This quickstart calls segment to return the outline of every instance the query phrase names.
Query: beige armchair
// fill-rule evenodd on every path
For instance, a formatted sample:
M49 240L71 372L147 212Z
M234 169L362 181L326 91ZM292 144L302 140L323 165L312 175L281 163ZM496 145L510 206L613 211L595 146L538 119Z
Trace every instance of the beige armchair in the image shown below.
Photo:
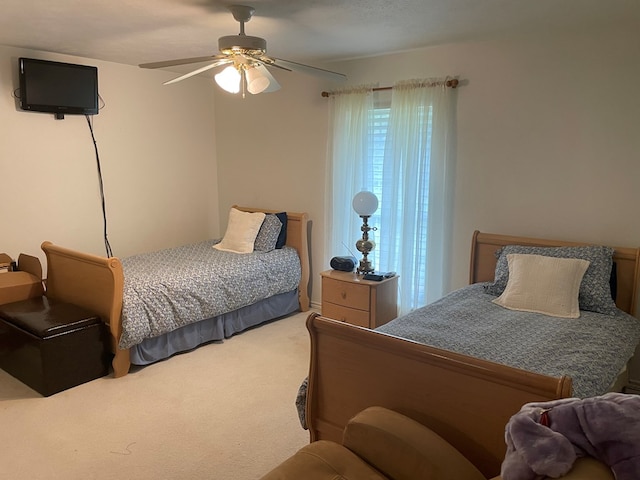
M323 440L317 441L303 447L291 457L265 475L261 480L315 480L334 479L357 480L436 480L487 480L480 472L450 444L426 427L402 414L380 407L369 407L358 414L348 423L344 431L342 444ZM602 464L592 459L580 459L575 465L572 471L562 478L566 480L615 480L610 470Z

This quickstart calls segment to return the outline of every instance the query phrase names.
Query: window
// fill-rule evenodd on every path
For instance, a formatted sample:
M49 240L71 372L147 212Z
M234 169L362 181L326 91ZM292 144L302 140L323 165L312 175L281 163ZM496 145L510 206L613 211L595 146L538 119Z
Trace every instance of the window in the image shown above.
M373 111L372 148L369 153L370 157L369 161L373 172L371 185L367 185L368 189L374 193L382 204L384 192L399 188L397 197L403 202L413 201L418 218L415 226L414 239L410 253L418 265L427 265L427 235L429 195L429 174L428 161L419 162L421 167L415 183L408 187L415 188L415 194L405 194L402 189L407 186L397 183L391 167L387 166L385 173L385 157L389 162L393 162L393 153L385 154L386 139L389 128L390 107L375 107ZM395 237L393 242L377 242L378 234L374 232L373 239L377 243L376 247L369 256L377 270L388 271L395 271L396 267L387 261L391 258L398 258L402 243L402 238L405 233L404 229L400 228L388 232L384 235ZM432 107L420 109L418 116L419 129L426 132L425 136L418 141L426 143L417 147L420 152L429 152L431 148L432 128ZM412 275L416 294L414 302L418 305L424 305L426 301L426 268L418 268ZM382 220L382 210L378 209L369 221L370 225L379 229L382 235L385 226L390 223ZM395 247L395 252L389 251Z
M384 153L388 128L390 109L389 107L382 107L373 109L372 147L369 153L370 158L368 160L371 166L372 172L372 184L363 186L372 191L381 201L383 190L384 164ZM379 270L383 269L386 271L392 270L381 266L380 261L380 248L384 245L377 241L378 236L377 232L373 232L372 239L377 243L376 247L369 256L375 268ZM379 208L371 218L369 222L371 226L377 228L381 226L381 211Z
M374 104L372 91L337 96L332 108L329 190L327 223L330 227L328 247L331 253L340 245L353 244L362 235L359 221L354 218L353 210L344 208L357 192L367 188L379 198L379 208L369 221L369 225L378 229L369 234L377 247L368 255L376 270L395 271L400 275L399 307L401 313L414 309L441 297L448 285L448 252L450 240L452 178L447 143L450 139L451 104L445 88L432 88L434 84L410 85L406 88L394 88L391 100L377 98Z

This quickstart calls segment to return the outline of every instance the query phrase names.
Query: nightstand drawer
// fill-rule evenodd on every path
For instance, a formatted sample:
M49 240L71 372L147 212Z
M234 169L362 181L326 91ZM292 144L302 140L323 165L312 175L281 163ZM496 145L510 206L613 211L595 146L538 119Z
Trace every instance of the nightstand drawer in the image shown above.
M322 307L322 315L329 318L368 328L370 325L369 312L337 305L323 300Z
M328 302L354 309L364 310L368 312L370 308L370 290L369 286L355 283L323 278L322 285L322 293L323 303Z

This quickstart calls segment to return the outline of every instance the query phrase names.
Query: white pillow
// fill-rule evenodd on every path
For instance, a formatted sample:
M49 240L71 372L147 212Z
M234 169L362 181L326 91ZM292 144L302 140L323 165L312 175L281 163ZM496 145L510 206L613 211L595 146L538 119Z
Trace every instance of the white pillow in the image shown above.
M258 212L250 213L231 208L229 215L228 225L224 237L220 243L213 245L213 247L219 250L240 253L252 253L254 249L254 243L259 230L265 217L264 213Z
M578 296L581 282L590 262L582 259L557 258L528 254L507 254L509 274L507 285L503 293L492 302L509 309L537 313L564 318L578 318L580 314Z

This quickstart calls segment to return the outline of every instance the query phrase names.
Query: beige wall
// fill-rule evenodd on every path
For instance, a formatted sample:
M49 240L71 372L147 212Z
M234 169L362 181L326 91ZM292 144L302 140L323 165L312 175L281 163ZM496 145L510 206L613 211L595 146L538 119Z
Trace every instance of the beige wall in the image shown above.
M222 235L229 207L235 203L310 212L314 303L320 300L318 275L334 252L323 252L325 150L327 130L327 102L319 93L332 85L298 73L275 72L283 90L244 99L221 92L206 79L196 77L172 86L160 85L173 74L117 64L0 47L0 84L6 95L0 96L0 171L6 183L0 190L3 220L0 250L15 255L21 251L36 252L44 239L103 255L101 216L93 148L83 116L57 121L50 115L17 111L11 92L17 87L16 57L23 55L97 65L100 72L100 91L107 104L94 121L101 156L107 199L110 240L115 253L120 256ZM623 31L562 37L537 36L507 41L449 45L328 65L349 75L348 84L378 82L384 86L405 78L458 75L465 83L458 89L455 211L451 289L467 283L470 240L473 230L640 246L640 224L637 219L640 138L637 134L640 102L632 87L640 76L640 35Z
M638 124L640 100L633 87L640 76L640 34L633 32L603 32L581 36L551 37L544 35L503 41L451 45L333 64L328 67L348 74L350 84L377 82L382 86L398 80L419 77L458 75L465 84L458 89L455 211L451 289L467 284L470 243L473 230L632 246L640 244L640 223L638 217L640 168ZM221 217L231 203L269 198L272 205L309 210L313 222L313 274L329 267L322 252L326 103L318 94L323 87L301 74L287 74L284 91L252 102L216 97L216 127L221 185L220 194ZM251 132L251 141L242 141L242 130ZM319 302L320 289L314 287L312 299Z
M103 229L96 162L93 145L85 117L67 115L64 120L55 120L52 114L24 112L19 109L11 93L18 87L17 61L20 56L49 59L97 66L99 73L99 91L106 104L94 120L94 129L100 155L106 199L109 238L114 254L120 256L191 242L219 235L215 146L214 97L209 81L199 79L172 86L163 86L162 82L172 77L168 72L144 71L136 67L48 53L0 47L0 150L0 174L3 180L0 190L0 250L16 257L21 251L43 257L39 244L44 240L104 256Z
M229 208L235 204L308 213L311 221L309 230L312 260L312 301L320 302L319 273L324 267L322 257L325 150L327 131L327 114L326 101L320 94L327 86L313 77L289 72L274 72L282 88L276 92L243 98L228 94L216 88L216 125L221 224L225 226Z

